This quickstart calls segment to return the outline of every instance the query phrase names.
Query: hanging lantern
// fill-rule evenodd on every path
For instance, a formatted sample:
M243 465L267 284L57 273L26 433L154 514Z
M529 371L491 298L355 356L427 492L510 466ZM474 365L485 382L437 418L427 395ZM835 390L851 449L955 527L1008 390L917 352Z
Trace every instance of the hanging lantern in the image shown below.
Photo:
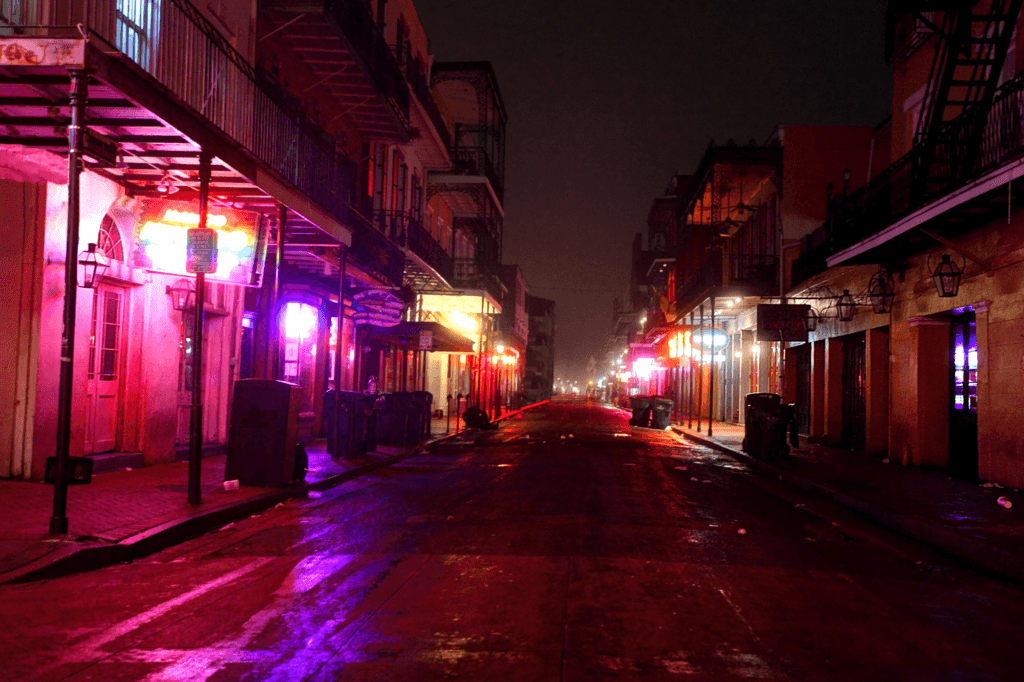
M166 288L166 293L171 296L172 304L173 309L179 311L192 311L195 307L195 288L193 282L189 279L181 278Z
M957 296L960 283L963 272L956 264L952 262L948 254L944 254L941 261L932 274L932 278L940 298L951 298Z
M840 321L848 322L853 320L855 313L857 304L850 293L848 289L844 289L842 294L835 304L838 312L838 316Z
M96 251L96 243L89 243L86 251L81 252L78 259L79 271L79 286L83 288L90 289L95 287L106 270L108 266L104 257Z
M819 316L813 307L808 306L807 314L804 321L805 323L805 328L807 332L812 332L816 331L819 319Z
M892 275L884 269L881 269L872 276L869 285L868 295L874 312L878 314L888 314L892 309L893 302L895 297L895 285Z

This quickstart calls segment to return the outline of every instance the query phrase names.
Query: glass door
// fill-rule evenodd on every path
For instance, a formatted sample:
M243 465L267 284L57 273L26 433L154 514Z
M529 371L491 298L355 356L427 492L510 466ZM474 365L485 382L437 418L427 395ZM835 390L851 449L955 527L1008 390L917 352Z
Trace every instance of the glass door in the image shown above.
M978 357L975 313L953 316L950 328L950 371L949 470L951 475L966 480L978 480L978 430L977 423L978 395L977 391Z

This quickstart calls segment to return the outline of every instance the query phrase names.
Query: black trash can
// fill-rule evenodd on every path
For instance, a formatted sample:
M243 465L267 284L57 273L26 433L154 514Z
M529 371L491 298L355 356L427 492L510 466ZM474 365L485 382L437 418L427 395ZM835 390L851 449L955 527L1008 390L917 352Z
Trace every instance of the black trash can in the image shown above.
M663 430L669 428L674 404L673 400L665 396L653 396L651 402L652 407L651 420L651 428Z
M633 426L649 426L650 413L648 411L651 405L651 396L647 395L635 395L630 398L630 403L632 411L632 416L629 422Z
M323 398L323 421L326 439L326 450L329 455L335 455L337 450L336 431L334 423L336 414L335 403L337 399L337 391L332 389L325 392ZM342 418L344 421L345 417L343 414Z
M359 449L359 453L376 451L378 440L377 417L384 402L380 395L360 393L357 404L360 409L356 410L357 418L365 420L365 437L363 441L363 447Z
M286 486L291 484L295 475L295 455L298 442L298 420L300 388L287 382L257 379L243 379L235 382L225 470L225 480L237 480L244 485L271 486Z
M755 458L766 460L782 459L790 454L787 439L790 424L795 417L794 405L781 405L781 396L769 393L747 394L745 402L745 425L743 450Z
M381 394L379 401L376 418L377 444L392 447L403 447L406 443L406 435L409 412L409 402L407 393L396 392Z
M413 396L415 420L415 430L410 425L410 432L413 436L413 442L410 444L416 444L425 440L430 437L431 411L433 400L433 396L430 392L424 391L415 391L410 394Z

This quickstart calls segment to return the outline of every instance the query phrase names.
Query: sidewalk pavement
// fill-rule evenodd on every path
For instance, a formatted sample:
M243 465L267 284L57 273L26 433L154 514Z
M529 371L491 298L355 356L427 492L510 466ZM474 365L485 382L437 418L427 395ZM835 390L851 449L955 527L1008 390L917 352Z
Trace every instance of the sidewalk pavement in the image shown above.
M0 479L0 584L61 576L132 560L150 554L312 491L324 491L373 470L385 467L439 442L456 436L453 414L451 427L446 435L444 419L432 423L432 434L423 444L403 449L378 446L377 451L335 462L326 452L325 439L305 443L309 461L305 485L292 488L270 488L245 486L229 491L223 489L226 454L203 457L201 483L202 503L196 507L187 503L187 462L175 462L94 475L90 484L69 486L67 507L69 534L56 537L47 533L52 510L53 486L48 484ZM501 420L521 411L503 413Z
M1024 495L1021 491L992 484L977 484L950 478L944 470L913 468L889 464L880 458L857 451L814 445L793 449L789 458L770 462L753 459L741 450L744 426L714 422L711 437L707 436L707 423L702 424L702 434L682 424L672 425L673 430L689 440L714 448L808 490L825 496L903 534L929 544L982 568L1024 582ZM997 501L1003 496L1014 505L1008 510Z

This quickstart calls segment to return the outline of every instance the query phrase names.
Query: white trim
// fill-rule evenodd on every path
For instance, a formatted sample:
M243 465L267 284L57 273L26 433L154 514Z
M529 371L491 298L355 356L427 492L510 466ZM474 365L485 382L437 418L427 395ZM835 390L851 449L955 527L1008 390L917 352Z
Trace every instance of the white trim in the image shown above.
M1009 182L1024 177L1024 157L1006 166L991 172L984 176L903 218L872 236L826 259L828 267L833 267L889 241L968 201Z

